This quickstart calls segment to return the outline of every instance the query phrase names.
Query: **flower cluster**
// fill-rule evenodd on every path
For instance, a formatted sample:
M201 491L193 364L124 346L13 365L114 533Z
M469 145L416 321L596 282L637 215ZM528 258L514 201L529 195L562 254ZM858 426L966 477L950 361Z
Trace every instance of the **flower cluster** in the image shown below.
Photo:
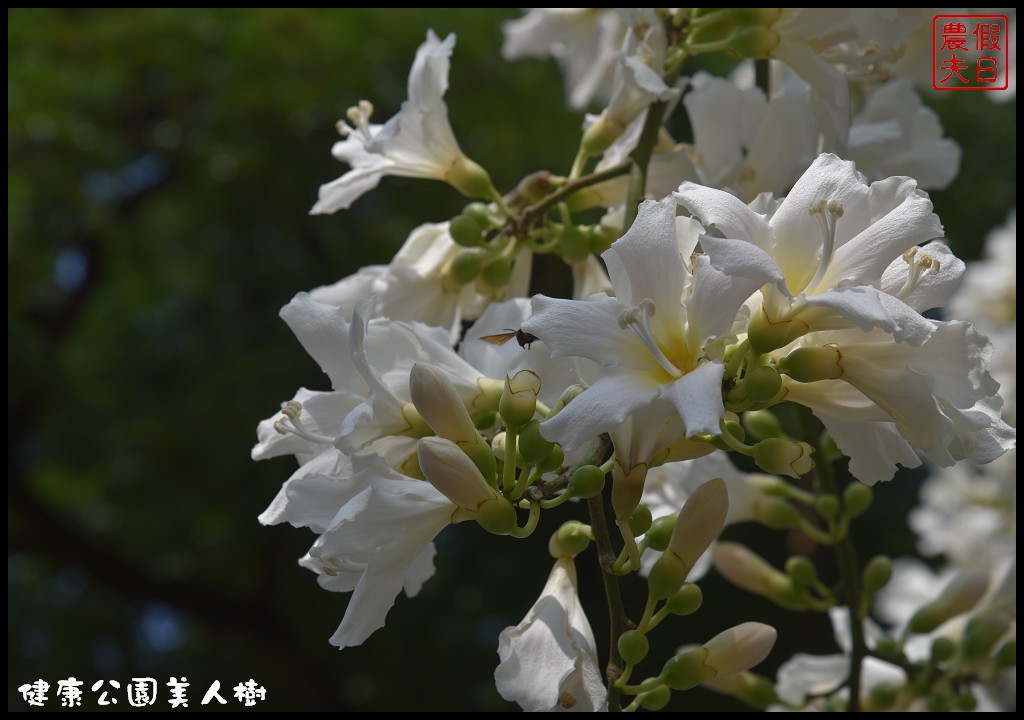
M926 188L946 188L958 171L959 150L902 77L882 82L907 36L923 18L915 10L534 9L506 26L505 58L553 56L564 71L569 105L601 110L587 116L567 175L534 172L506 194L459 148L444 100L455 39L428 33L409 74L408 99L385 125L371 124L372 104L363 100L350 110L332 154L351 169L321 189L313 214L344 210L388 175L442 180L472 200L458 216L415 228L393 260L294 298L280 314L330 380L330 391L301 390L259 426L254 459L293 454L300 464L259 521L309 527L318 537L302 561L328 590L353 594L332 643L342 648L360 644L382 625L400 590L413 597L433 573L434 539L447 525L469 521L510 541L533 534L542 515L570 501L586 501L592 522L566 521L550 540L554 569L536 604L498 639L497 690L527 710L584 710L665 708L673 694L701 685L757 706L811 707L810 696L857 706L911 707L920 697L952 698L915 670L917 661L944 662L954 655L920 655L912 639L973 612L949 645L962 661L942 676L967 701L967 660L975 682L991 687L1009 665L1008 562L992 560L1001 584L986 595L990 575L966 569L906 618L880 611L898 629L886 636L866 617L874 594L881 609L912 571L879 556L858 570L849 525L872 505L871 486L924 463L956 476L965 498L985 482L954 464L996 462L1015 446L1015 411L999 397L990 341L969 321L935 319L961 282L966 266L950 251ZM702 604L698 581L712 565L731 582L791 610L830 613L845 653L825 659L792 658L776 684L749 671L771 651L777 631L747 618L699 645L683 646L646 680L631 682L634 669L648 663L649 635L670 616L695 614ZM646 578L648 601L637 620L611 601L614 648L603 669L577 586L575 563L595 543L609 587L634 572ZM793 556L781 570L742 544L719 538L725 525L742 521L794 532L837 551L843 576L829 587L808 557ZM941 537L968 500L949 500L957 491L926 488L926 503L910 520L922 533L923 550L957 556L957 543ZM574 275L574 297L528 296L534 254L559 256ZM723 53L746 58L729 80L690 70L692 57ZM688 115L694 137L677 143L666 122L677 108ZM995 293L1012 314L1014 280ZM831 471L842 464L851 478L842 489ZM977 520L990 533L1003 527Z

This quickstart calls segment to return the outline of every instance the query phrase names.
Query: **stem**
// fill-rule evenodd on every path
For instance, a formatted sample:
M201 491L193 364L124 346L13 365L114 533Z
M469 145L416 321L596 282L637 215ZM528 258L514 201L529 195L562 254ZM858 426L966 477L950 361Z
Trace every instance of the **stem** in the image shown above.
M611 542L607 518L605 513L603 495L598 495L587 500L591 528L594 534L608 607L610 628L609 657L606 673L608 685L608 700L609 710L614 712L620 709L620 690L614 686L615 682L621 675L624 664L618 649L618 639L631 624L625 614L618 578L613 571L616 555Z
M526 208L523 213L521 223L522 227L529 227L537 216L541 215L576 192L585 188L628 173L632 167L630 163L625 162L610 168L570 181L559 190L540 201Z
M851 536L847 533L835 546L843 591L850 618L852 646L851 650L850 673L847 683L850 690L848 712L859 712L862 669L863 662L868 653L864 634L863 617L860 611L860 580L855 549ZM815 464L815 475L820 492L838 496L836 483L832 471L831 463L820 462ZM802 423L806 440L812 444L821 458L825 454L820 451L820 430L809 410L802 407Z
M589 156L581 147L574 160L570 173L570 180L575 180L581 176L590 156Z
M538 524L540 515L540 505L536 502L530 502L529 515L526 524L522 527L515 528L510 534L514 537L519 538L525 538L530 536L535 530Z
M516 485L516 464L517 438L518 430L506 428L505 443L505 462L504 466L502 487L506 493L512 493Z
M623 234L627 231L635 219L638 211L638 205L642 201L645 190L648 165L659 135L661 124L667 104L664 100L652 104L648 109L647 115L641 135L636 147L632 154L632 165L630 179L625 208L625 217L623 225Z

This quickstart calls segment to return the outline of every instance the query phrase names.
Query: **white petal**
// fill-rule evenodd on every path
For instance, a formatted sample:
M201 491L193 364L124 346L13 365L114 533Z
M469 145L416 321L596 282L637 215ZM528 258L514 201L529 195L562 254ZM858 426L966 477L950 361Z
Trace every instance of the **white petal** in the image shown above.
M358 161L350 161L354 167L337 179L321 185L318 191L318 199L309 212L313 215L322 214L330 214L349 207L364 194L377 187L381 179L395 167L394 162L378 154L364 152ZM362 142L352 139L351 143L363 146Z
M849 673L849 659L844 655L835 655L821 656L798 653L780 667L777 674L776 690L781 700L793 704L802 704L808 695L830 692L840 686Z
M720 430L719 423L724 414L721 388L724 366L716 362L706 362L694 370L662 388L661 397L675 405L685 425L687 435L703 432L717 434Z
M704 225L710 233L712 227L726 237L749 242L766 251L772 251L772 229L765 217L752 210L739 199L729 193L688 182L684 182L674 194L675 199Z
M281 311L281 316L293 331L303 347L329 377L335 390L349 389L358 390L366 387L358 381L349 351L349 322L340 308L316 302L308 293L298 293Z
M309 527L318 534L325 530L340 508L361 488L351 482L352 473L348 462L336 450L320 454L298 469L284 484L271 504L257 519L264 525L275 525L285 521L296 527Z
M965 265L944 243L936 241L929 243L918 250L918 254L931 258L939 270L928 269L909 292L904 290L909 278L910 264L901 257L894 260L883 273L880 286L884 292L900 299L916 311L922 313L930 309L945 306L953 292L957 289L965 271Z
M709 257L702 255L696 257L694 263L695 278L691 294L688 300L688 326L686 330L687 345L692 353L704 348L708 339L726 337L730 334L737 316L747 299L766 282L765 277L749 277L740 273L756 274L759 270L753 263L747 263L745 268L738 269L732 274L726 274L714 267ZM735 241L720 241L737 245L744 245ZM748 246L752 250L757 250L752 246ZM772 268L778 271L772 263Z

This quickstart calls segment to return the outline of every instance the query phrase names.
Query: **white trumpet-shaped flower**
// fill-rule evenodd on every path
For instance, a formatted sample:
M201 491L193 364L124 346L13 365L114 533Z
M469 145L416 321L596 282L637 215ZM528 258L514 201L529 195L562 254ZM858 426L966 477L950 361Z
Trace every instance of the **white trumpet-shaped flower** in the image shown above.
M350 165L351 169L339 178L320 187L318 200L310 212L314 214L328 214L347 207L378 184L385 175L442 180L465 192L468 178L485 172L462 152L451 128L444 96L447 89L451 54L455 44L455 34L450 34L442 42L431 29L424 43L418 48L408 81L408 97L397 114L382 125L370 123L373 106L364 100L348 111L348 122L340 121L337 128L345 138L334 145L331 152L335 158Z
M500 634L498 652L501 661L495 672L496 687L504 699L516 702L526 711L569 711L590 712L607 710L606 693L598 663L595 639L577 594L575 565L570 557L558 559L538 600L519 625L507 628Z
M693 255L700 229L693 220L676 218L676 203L671 199L644 202L631 229L604 254L616 297L596 295L585 301L561 300L538 295L533 301L534 315L522 327L549 345L553 356L578 356L592 359L602 368L596 382L541 426L543 434L571 450L604 432L614 431L627 416L660 398L674 407L688 436L700 432L718 433L724 411L721 392L723 339L730 335L737 314L748 296L765 283L781 281L781 274L765 270L767 263L755 252L735 254L735 264L740 270L730 275L718 271L704 254ZM709 238L705 250L719 241Z

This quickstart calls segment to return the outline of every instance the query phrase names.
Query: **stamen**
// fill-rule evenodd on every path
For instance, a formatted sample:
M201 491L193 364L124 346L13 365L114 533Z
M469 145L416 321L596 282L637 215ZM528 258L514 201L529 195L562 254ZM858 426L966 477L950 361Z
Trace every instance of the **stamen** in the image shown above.
M641 341L661 367L673 377L678 379L684 373L668 359L657 343L650 325L650 318L656 313L656 305L651 299L645 298L637 306L623 310L619 315L618 322L621 329L628 329Z
M333 444L335 439L314 432L307 428L300 419L302 408L301 403L293 400L281 404L281 411L285 418L277 420L272 427L280 434L293 434L314 444Z
M811 282L807 285L807 289L813 291L820 283L824 277L831 262L835 248L835 236L837 224L837 220L843 216L844 210L841 202L837 200L827 200L821 198L811 203L808 211L810 215L818 217L822 230L823 239L822 250L819 260L819 266Z
M908 276L904 285L896 296L903 300L917 288L923 278L930 274L937 275L941 268L941 263L932 256L919 252L920 248L915 246L902 255L903 260L908 263Z
M346 117L351 125L340 119L335 125L339 133L344 137L358 133L365 144L372 139L372 134L369 127L369 122L374 109L372 103L362 99L357 105L349 108L346 113Z

